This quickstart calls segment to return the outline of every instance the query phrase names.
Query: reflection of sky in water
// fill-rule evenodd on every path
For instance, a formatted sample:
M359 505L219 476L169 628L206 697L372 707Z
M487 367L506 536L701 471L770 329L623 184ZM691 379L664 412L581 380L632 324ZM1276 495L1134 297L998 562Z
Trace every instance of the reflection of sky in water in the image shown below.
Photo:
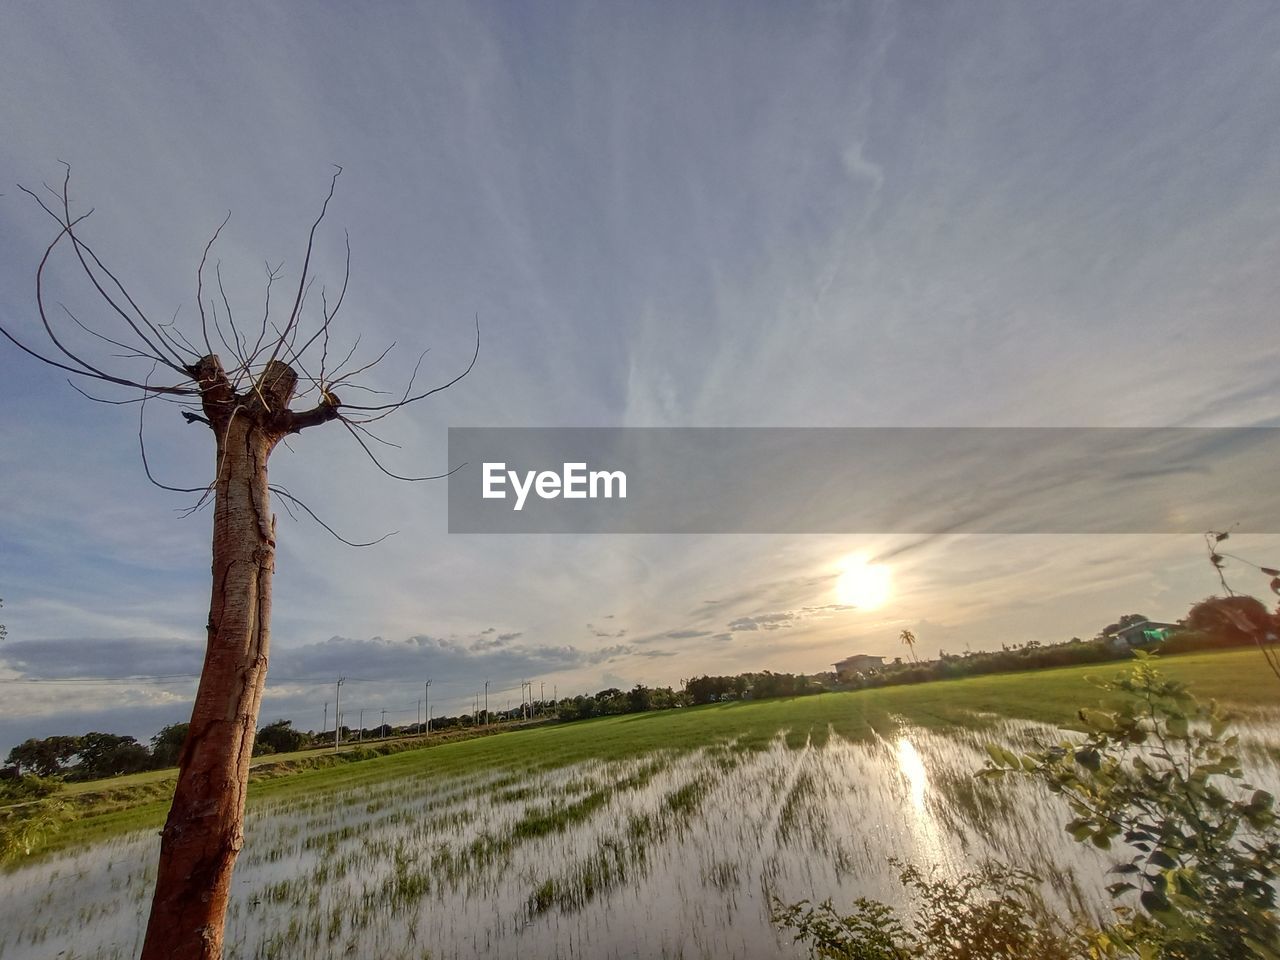
M976 780L989 740L1021 748L1058 734L1040 726L1005 722L983 732L904 729L894 739L851 742L832 735L823 745L790 750L779 741L758 754L719 749L663 758L650 779L630 782L652 759L589 763L556 770L485 770L449 779L421 775L256 807L248 820L246 847L237 866L227 929L227 960L268 955L317 957L402 956L523 958L732 957L750 960L797 955L789 939L770 928L770 898L851 903L858 895L903 904L891 857L955 872L994 856L1044 876L1050 902L1098 913L1109 901L1102 888L1118 856L1073 843L1061 827L1070 816L1064 805L1025 780ZM0 876L0 960L59 956L122 958L136 956L154 877L155 835L149 831ZM612 784L610 799L572 830L530 837L488 861L450 876L447 863L479 840L505 835L529 811L573 802ZM589 900L529 915L530 893L548 882L564 883L607 853L622 869L601 879ZM1245 764L1258 786L1277 789L1277 766L1261 750ZM420 872L429 882L422 893L395 905L399 869ZM706 791L682 818L668 813L670 797L692 785ZM1275 726L1250 724L1246 740L1275 743ZM637 843L628 830L646 816L653 830Z

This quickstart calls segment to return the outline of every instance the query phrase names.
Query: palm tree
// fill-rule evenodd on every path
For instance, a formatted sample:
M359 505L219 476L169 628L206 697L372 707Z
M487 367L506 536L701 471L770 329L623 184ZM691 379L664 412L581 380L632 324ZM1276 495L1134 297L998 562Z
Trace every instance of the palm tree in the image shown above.
M900 641L909 648L913 661L918 662L918 658L915 653L915 649L916 637L910 629L903 629L900 634Z

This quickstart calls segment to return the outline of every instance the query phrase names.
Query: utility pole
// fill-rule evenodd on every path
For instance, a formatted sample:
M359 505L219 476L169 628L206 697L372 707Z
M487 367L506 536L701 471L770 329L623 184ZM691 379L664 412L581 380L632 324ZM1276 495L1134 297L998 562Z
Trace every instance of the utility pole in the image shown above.
M358 737L360 742L362 743L363 735L363 718L364 708L361 708L359 712L359 719L360 729Z
M324 718L322 726L321 734L322 736L327 728L327 700L324 705Z
M488 699L490 680L484 680L484 707L485 725L488 726L490 722Z
M432 682L429 678L424 685L424 702L426 709L427 717L426 732L429 736L431 727L431 720L429 702L429 688Z
M336 684L335 711L335 734L334 747L336 752L339 747L341 725L340 720L340 690L342 685L345 681L345 677L338 677Z

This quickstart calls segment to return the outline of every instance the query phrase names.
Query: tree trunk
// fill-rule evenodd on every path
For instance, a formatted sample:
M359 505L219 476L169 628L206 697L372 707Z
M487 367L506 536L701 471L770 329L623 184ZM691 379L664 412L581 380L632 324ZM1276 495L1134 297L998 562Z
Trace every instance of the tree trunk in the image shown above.
M173 803L163 832L155 893L141 960L220 958L233 865L243 842L243 813L257 718L268 665L271 583L274 567L274 519L269 511L267 461L277 438L250 404L236 405L227 417L228 400L211 401L207 395L205 406L218 441L212 560L212 587L206 655L187 736L180 759L178 781Z

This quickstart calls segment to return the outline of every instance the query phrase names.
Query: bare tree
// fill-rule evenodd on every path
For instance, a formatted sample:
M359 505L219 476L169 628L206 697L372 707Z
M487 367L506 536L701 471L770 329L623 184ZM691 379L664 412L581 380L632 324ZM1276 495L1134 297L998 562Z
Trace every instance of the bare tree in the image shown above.
M414 392L421 356L404 391L362 405L342 402L337 391L365 389L353 380L385 359L391 347L363 365L354 360L355 345L335 364L330 353L330 330L342 305L350 273L350 243L341 287L332 300L321 287L319 309L303 313L314 284L312 261L316 233L327 212L341 168L333 174L325 200L309 231L296 290L282 308L272 303L272 288L282 277L281 267L267 268L262 317L246 328L233 312L217 262L210 266L209 257L227 219L207 243L195 274L199 330L184 334L175 321L154 322L81 233L87 214L72 215L69 166L60 188L41 194L21 187L59 225L36 270L36 300L42 345L37 349L0 324L0 333L28 355L67 374L70 385L87 398L111 404L138 404L140 455L148 480L165 489L199 496L191 511L213 502L212 581L206 651L188 733L181 752L176 792L163 832L155 893L142 958L220 958L231 874L243 840L243 817L251 753L268 664L276 524L270 509L271 496L325 524L291 492L268 482L268 461L275 447L292 434L328 423L341 424L380 472L404 481L436 479L400 476L383 466L369 444L381 441L368 425L455 384L475 366L480 340L466 368L446 383ZM142 423L148 402L174 403L188 423L205 425L214 435L214 477L206 487L179 488L156 481L147 459ZM73 255L73 267L88 284L101 316L86 323L61 304L56 314L47 302L46 273L56 251ZM124 397L97 397L76 384L95 383L125 391ZM109 347L109 360L98 358Z

